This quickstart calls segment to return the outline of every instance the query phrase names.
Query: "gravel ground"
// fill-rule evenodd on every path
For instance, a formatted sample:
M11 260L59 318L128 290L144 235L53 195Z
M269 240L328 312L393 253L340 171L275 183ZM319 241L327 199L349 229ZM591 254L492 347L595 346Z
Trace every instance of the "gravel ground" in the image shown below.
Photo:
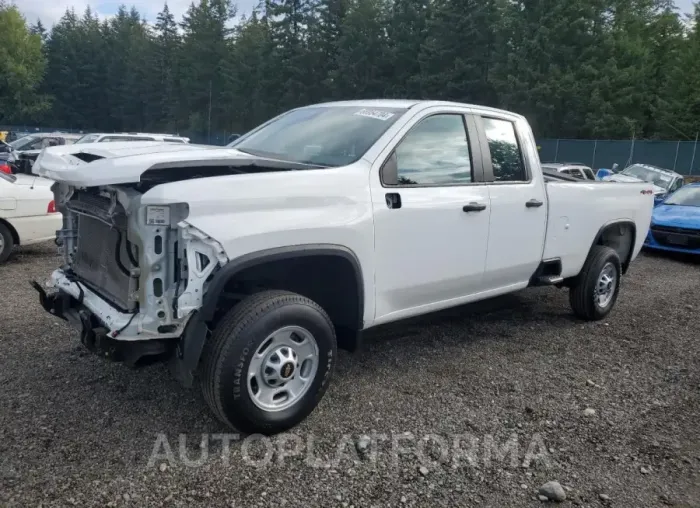
M613 314L603 323L583 323L572 318L566 293L544 287L368 333L366 350L356 355L341 354L332 385L315 413L291 433L270 440L217 434L230 432L210 416L198 391L181 389L162 364L133 371L85 352L72 329L43 313L27 280L45 277L58 263L51 244L20 250L0 271L0 506L324 506L539 506L538 487L550 480L560 481L568 498L560 506L700 506L700 345L697 334L700 305L700 263L688 259L644 254L633 265Z

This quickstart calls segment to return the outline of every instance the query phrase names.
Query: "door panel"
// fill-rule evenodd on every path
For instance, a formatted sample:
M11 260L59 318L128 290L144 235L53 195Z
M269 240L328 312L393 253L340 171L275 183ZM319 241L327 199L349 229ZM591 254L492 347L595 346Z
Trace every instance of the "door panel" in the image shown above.
M390 314L405 317L427 311L428 307L479 292L483 289L483 278L489 229L489 188L484 185L473 185L474 177L481 174L481 160L472 156L463 115L446 113L426 116L416 120L388 159L384 180L379 173L372 175L371 185L374 214L376 266L375 278L376 298L376 320L385 321Z
M530 159L522 154L528 140L519 139L515 123L506 119L482 117L479 123L485 162L485 178L493 180L489 186L491 205L490 228L485 273L485 278L491 289L527 283L541 262L546 229L547 213L545 187L539 171L534 171L525 163Z
M376 285L377 317L412 308L481 292L489 224L489 208L479 212L464 212L463 207L471 202L478 202L488 205L488 190L486 186L476 187L461 187L400 189L401 209L389 209L381 193L372 199L375 212Z

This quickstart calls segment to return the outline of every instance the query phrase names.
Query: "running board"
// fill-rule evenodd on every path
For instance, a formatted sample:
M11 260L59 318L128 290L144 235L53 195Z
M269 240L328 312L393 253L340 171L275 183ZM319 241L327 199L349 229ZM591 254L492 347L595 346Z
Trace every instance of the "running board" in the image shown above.
M536 285L546 286L547 285L555 285L563 283L564 278L560 276L541 276L536 278Z
M558 258L553 258L551 259L543 260L540 264L530 280L529 286L546 286L559 285L564 282L564 278L561 276L562 270L561 260Z

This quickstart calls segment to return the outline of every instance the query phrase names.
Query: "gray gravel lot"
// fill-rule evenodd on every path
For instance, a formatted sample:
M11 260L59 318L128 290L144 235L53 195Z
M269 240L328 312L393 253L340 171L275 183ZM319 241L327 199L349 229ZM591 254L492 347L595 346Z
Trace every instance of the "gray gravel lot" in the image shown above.
M73 330L42 312L28 280L46 277L58 263L52 244L20 250L0 271L0 506L340 506L540 506L536 489L549 480L561 482L568 498L560 506L700 506L700 267L700 263L682 258L642 254L625 279L617 307L606 322L585 323L572 319L566 292L542 288L384 328L368 334L366 349L358 355L341 354L333 383L316 412L292 433L266 441L240 438L226 448L215 434L231 432L211 417L198 391L181 389L162 364L134 371L86 353ZM159 459L148 463L160 434ZM184 463L181 451L192 461L207 453L199 465ZM372 440L361 439L359 454L352 442L367 433ZM286 458L279 450L300 454ZM166 445L172 450L172 463L166 455ZM408 451L396 456L398 446Z

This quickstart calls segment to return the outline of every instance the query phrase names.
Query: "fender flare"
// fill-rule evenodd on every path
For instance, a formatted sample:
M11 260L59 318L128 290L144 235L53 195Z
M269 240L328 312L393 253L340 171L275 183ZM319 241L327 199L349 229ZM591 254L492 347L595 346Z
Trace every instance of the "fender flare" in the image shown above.
M352 250L341 245L331 244L305 244L299 245L275 248L252 252L231 260L214 274L205 294L200 312L202 320L208 322L213 320L219 298L229 280L241 271L263 263L300 257L304 257L321 255L342 257L350 263L354 270L358 292L358 318L357 329L362 330L364 319L364 286L362 269L358 258Z
M630 251L626 260L622 260L622 274L626 273L630 263L631 258L635 248L637 231L635 222L630 219L616 219L606 223L600 228L593 241L589 250L589 255L595 245L597 245L606 230L613 226L620 225L630 225L632 232L632 240L630 248Z
M204 296L202 306L190 319L178 345L176 353L171 359L170 369L175 378L188 388L192 386L205 343L211 332L208 323L213 320L218 299L229 280L242 270L267 262L288 259L303 256L328 255L341 257L350 262L354 270L358 289L358 328L349 338L358 348L360 343L360 331L363 327L364 313L364 287L361 268L358 258L350 249L339 245L327 244L312 244L277 248L253 252L232 260L215 273Z

